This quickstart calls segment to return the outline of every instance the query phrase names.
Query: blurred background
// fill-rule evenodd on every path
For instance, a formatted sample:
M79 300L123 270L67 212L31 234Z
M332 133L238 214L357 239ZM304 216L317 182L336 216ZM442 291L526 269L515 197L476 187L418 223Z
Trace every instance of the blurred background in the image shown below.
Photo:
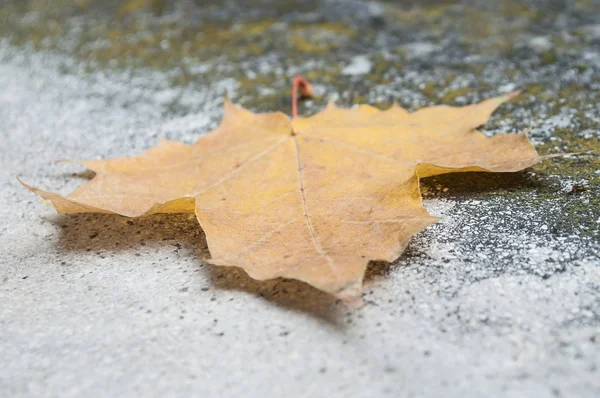
M52 51L78 58L89 68L149 68L167 71L172 84L205 86L220 79L235 79L237 88L233 98L244 104L254 101L257 109L288 108L287 89L291 75L302 73L317 84L333 86L346 103L365 102L386 104L397 99L407 106L418 106L425 102L471 102L475 95L488 95L509 84L530 89L542 99L549 99L572 83L589 84L598 62L600 3L596 0L415 1L304 0L300 1L236 0L218 1L181 0L3 0L0 6L0 34L13 45Z

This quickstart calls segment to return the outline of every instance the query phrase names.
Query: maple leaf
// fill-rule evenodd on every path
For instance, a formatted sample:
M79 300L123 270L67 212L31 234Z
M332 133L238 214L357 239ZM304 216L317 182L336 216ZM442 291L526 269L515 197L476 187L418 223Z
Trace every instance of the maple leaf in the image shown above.
M360 295L365 268L371 260L393 262L401 255L411 237L436 220L422 206L419 178L448 172L467 171L507 172L521 170L542 160L524 134L486 137L474 129L486 122L493 111L512 96L507 95L464 107L435 106L410 113L396 105L385 112L366 105L353 109L340 109L331 104L322 112L307 118L290 118L282 113L255 114L225 101L224 117L219 127L203 136L193 146L162 139L157 146L138 156L102 161L82 161L83 165L97 173L93 179L66 197L23 185L52 202L59 213L99 212L136 217L146 214L194 212L206 236L212 264L241 267L252 277L260 280L283 277L301 280L345 300L352 300Z

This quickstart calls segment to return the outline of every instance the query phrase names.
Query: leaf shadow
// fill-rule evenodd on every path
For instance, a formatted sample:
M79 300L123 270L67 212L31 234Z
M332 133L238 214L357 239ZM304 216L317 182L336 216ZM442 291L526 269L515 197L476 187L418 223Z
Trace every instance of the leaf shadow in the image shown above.
M94 178L96 174L94 171L87 169L86 170L78 172L67 172L59 174L64 178L71 178L84 180L88 180L88 181Z
M498 173L476 172L452 173L423 178L421 181L421 188L425 197L442 197L457 199L468 197L472 199L478 194L491 194L500 192L503 194L540 188L547 186L545 182L535 174L526 170L524 171L509 173ZM442 190L448 188L446 192Z
M300 281L282 278L263 281L254 280L243 270L237 267L215 266L206 267L206 273L213 286L223 291L242 291L262 298L271 303L292 311L306 313L311 315L339 329L343 329L342 317L346 308L343 303L328 294Z
M265 300L287 310L309 314L335 327L343 327L342 316L347 308L335 298L300 281L284 279L258 281L251 278L241 268L209 265L202 261L209 253L204 233L193 214L158 214L135 218L130 218L114 215L86 213L87 214L57 215L51 219L61 230L59 238L60 249L72 253L87 253L104 257L117 253L128 252L136 256L143 256L144 252L155 251L171 248L173 253L177 253L177 257L192 258L194 271L202 274L197 284L205 284L208 280L214 288L223 291L239 291Z
M53 220L61 229L59 241L61 249L72 252L91 252L104 257L108 253L129 252L137 256L145 250L172 247L174 252L186 253L194 259L194 264L203 276L203 281L209 281L214 288L223 291L240 291L265 300L277 306L296 312L307 313L336 327L343 328L345 324L341 318L348 308L333 297L300 281L285 279L258 281L251 278L241 268L207 265L200 260L209 254L204 233L192 214L159 214L136 218L128 218L114 215L96 214L77 214L64 216L56 215ZM443 197L458 200L505 190L514 191L537 188L545 185L543 181L525 171L514 173L455 173L426 178L421 181L422 187L428 193L426 197ZM374 291L369 287L403 265L401 260L392 263L382 262L370 262L365 275L363 297L366 304L372 303L369 297ZM409 258L413 251L410 244L401 259ZM86 173L76 176L89 179L93 174ZM449 191L445 192L439 187L448 187Z
M399 258L392 262L382 261L371 261L367 267L364 279L364 289L363 298L367 304L371 302L368 298L369 295L373 294L373 290L370 287L378 281L386 279L389 275L399 268L405 266L407 259L422 257L422 253L415 245L414 240L411 240L404 251Z

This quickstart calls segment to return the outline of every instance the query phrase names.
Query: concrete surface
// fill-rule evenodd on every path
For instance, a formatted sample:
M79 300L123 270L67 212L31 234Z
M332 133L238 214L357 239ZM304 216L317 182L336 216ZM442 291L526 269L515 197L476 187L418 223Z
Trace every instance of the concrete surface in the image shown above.
M600 100L600 9L596 1L466 2L404 2L312 1L294 2L252 1L202 2L59 0L51 2L7 0L0 4L0 218L0 397L202 396L377 397L600 397ZM132 155L151 147L161 137L191 142L219 122L223 94L255 111L290 110L289 83L300 72L311 80L319 97L302 105L302 114L315 113L332 97L344 106L363 101L384 107L396 100L411 110L432 103L466 104L521 87L525 92L514 102L503 107L484 130L490 134L531 128L530 135L541 153L580 152L576 157L551 160L523 173L508 175L462 174L423 181L427 208L443 220L414 238L406 254L395 265L373 264L366 279L365 308L352 310L300 282L287 281L254 282L239 270L208 267L199 260L207 247L195 219L186 215L130 219L101 215L59 216L16 182L15 176L40 187L68 193L90 176L80 167L54 160ZM585 186L586 192L571 193L573 185Z

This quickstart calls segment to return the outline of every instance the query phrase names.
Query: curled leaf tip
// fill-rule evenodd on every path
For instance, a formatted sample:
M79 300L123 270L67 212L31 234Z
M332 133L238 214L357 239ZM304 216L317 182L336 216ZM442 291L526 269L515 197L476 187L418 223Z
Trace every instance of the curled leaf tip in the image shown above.
M28 184L23 181L18 177L17 176L17 181L24 187L32 192L37 193L40 191L36 188Z
M516 97L521 94L522 90L520 89L519 89L504 95L504 96L501 97L503 101L503 102L508 101Z

